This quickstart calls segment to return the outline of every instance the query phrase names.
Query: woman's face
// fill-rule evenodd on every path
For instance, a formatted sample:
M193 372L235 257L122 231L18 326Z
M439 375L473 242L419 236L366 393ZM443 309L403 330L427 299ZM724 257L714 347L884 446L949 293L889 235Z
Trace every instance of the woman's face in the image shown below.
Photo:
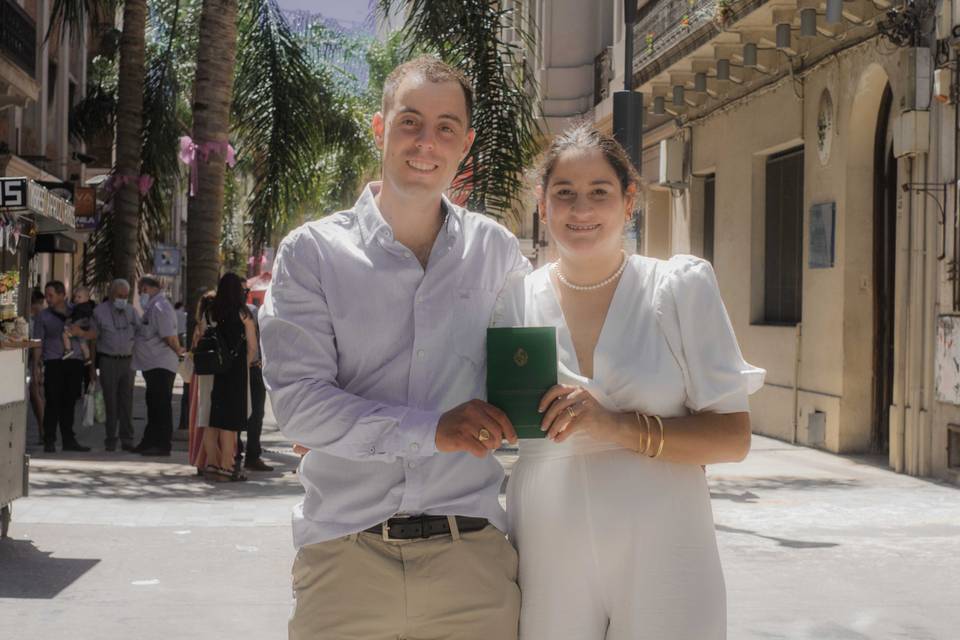
M539 214L542 222L546 224L561 253L571 257L599 257L622 250L623 226L631 216L635 189L632 185L624 195L618 175L599 149L584 151L567 151L558 158L548 182L539 197Z

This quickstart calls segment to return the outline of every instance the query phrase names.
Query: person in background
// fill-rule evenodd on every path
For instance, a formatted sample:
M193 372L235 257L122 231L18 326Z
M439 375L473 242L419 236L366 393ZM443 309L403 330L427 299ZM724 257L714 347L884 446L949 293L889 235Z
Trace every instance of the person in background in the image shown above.
M29 389L30 403L37 423L41 445L43 441L44 398L43 389L42 369L34 349L30 349L28 356L29 360L28 366L31 373L29 381ZM31 293L30 313L31 333L33 334L33 324L45 306L45 299L42 291L34 289ZM30 336L36 339L36 334Z
M206 454L203 444L205 428L209 425L210 405L210 398L213 382L213 375L197 375L195 371L190 381L184 385L184 395L187 399L187 415L189 451L188 457L190 465L195 466L201 476L206 466ZM204 318L209 318L217 291L211 289L203 293L198 301L194 316L194 329L189 350L194 350L203 334L203 330L207 323Z
M178 338L181 344L186 349L189 344L187 337L188 314L183 302L179 301L173 306L176 313ZM184 430L188 429L189 413L190 380L183 380L183 385L180 406L180 411L177 430Z
M93 314L95 306L91 299L89 288L81 285L74 288L71 308L62 337L65 353L63 357L67 359L75 354L80 354L84 363L89 364L91 360L90 346L87 339L73 335L69 329L75 324L85 331L89 331L93 326Z
M172 433L172 399L174 382L182 350L177 334L176 314L173 307L163 293L161 281L157 277L146 275L139 280L138 286L141 296L142 318L138 321L131 368L141 371L146 383L147 424L141 441L133 450L145 456L170 456Z
M118 436L123 451L134 451L134 432L132 424L132 407L135 372L131 367L134 340L138 319L135 311L129 303L130 285L125 279L116 279L110 285L107 299L96 306L93 317L97 333L96 349L100 384L103 392L106 411L105 436L105 447L107 451L116 451Z
M257 349L255 360L250 366L249 377L251 412L247 422L247 437L244 454L244 469L258 471L272 471L273 467L265 463L262 458L261 436L265 411L266 391L262 370L262 356L259 343L258 307L248 302L246 306L250 312L255 326ZM246 279L242 279L242 284L245 300L248 300L249 292Z
M176 314L178 338L182 346L187 344L187 334L188 314L183 302L179 301L173 306Z
M82 393L83 361L80 353L64 358L65 351L62 337L71 309L67 302L65 284L60 281L49 281L44 288L44 295L47 305L35 318L33 336L41 341L41 345L34 348L34 377L40 377L40 362L43 366L42 376L45 401L43 419L44 452L51 453L56 451L56 436L59 427L63 451L85 452L91 450L77 441L73 429L75 403ZM76 324L67 329L72 335L90 340L96 338L96 331L86 331Z
M249 368L257 356L256 332L252 316L246 305L240 277L233 273L227 273L221 279L208 317L203 318L202 331L213 324L220 339L234 355L230 368L213 376L213 384L210 396L210 412L208 424L204 430L203 443L206 457L205 478L216 481L245 480L236 461L236 457L239 435L246 427L250 409L249 396Z

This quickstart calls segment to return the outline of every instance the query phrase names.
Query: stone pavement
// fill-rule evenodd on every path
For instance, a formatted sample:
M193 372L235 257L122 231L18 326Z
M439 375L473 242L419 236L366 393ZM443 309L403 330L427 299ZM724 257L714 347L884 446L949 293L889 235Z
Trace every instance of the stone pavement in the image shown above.
M90 454L43 454L34 447L30 496L15 502L11 538L0 544L0 632L0 638L35 639L66 638L162 640L225 637L278 640L286 637L285 625L290 605L289 569L294 553L290 543L289 512L302 493L294 472L297 459L270 421L266 427L265 444L274 472L253 474L247 483L209 484L196 477L182 450L168 460L102 451L102 432L96 427L79 434L82 441L99 448ZM956 640L960 631L960 491L954 487L894 474L871 459L840 457L755 436L753 452L744 464L712 466L708 473L728 591L730 640L817 639L851 640L865 639ZM497 454L509 472L517 456L508 451ZM134 414L144 416L141 399Z

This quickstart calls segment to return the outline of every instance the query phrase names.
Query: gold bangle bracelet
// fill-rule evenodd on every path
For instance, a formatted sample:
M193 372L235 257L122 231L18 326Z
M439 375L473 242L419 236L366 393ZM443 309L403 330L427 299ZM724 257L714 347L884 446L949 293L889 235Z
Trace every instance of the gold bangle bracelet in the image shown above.
M645 455L650 443L650 427L646 416L641 414L638 409L635 413L638 423L638 427L641 426L640 420L642 416L646 434L641 433L639 437L638 450L637 450L640 455Z
M660 417L656 415L652 416L656 420L659 427L659 442L656 453L651 457L654 459L658 458L661 454L663 450L665 440L664 435L664 427L662 421Z

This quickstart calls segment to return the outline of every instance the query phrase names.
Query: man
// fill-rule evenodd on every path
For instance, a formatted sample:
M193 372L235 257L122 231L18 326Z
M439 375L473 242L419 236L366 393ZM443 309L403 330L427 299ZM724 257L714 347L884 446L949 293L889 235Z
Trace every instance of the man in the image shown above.
M146 383L147 422L141 442L133 450L145 456L170 456L172 433L172 400L175 377L182 351L177 334L177 318L172 305L163 293L160 279L146 274L137 282L141 294L142 317L137 326L131 369L141 371Z
M497 500L504 472L492 454L504 438L515 442L515 429L501 411L477 399L484 394L485 331L498 294L509 273L530 270L515 238L495 222L452 205L443 195L472 144L472 89L463 74L433 58L422 57L397 67L385 81L382 109L371 121L375 142L382 152L382 182L369 185L352 209L305 225L291 233L280 246L271 284L260 318L265 378L282 433L308 450L298 473L306 490L305 501L294 509L294 535L299 551L292 573L296 604L289 625L290 640L346 638L516 638L519 603L515 551L504 538L505 515Z
M249 372L249 381L251 410L247 423L247 439L244 452L244 469L258 471L272 471L273 467L265 463L261 458L262 452L261 439L263 422L265 411L266 392L262 370L262 352L259 345L260 330L258 321L258 308L248 302L247 306L254 319L258 341L258 347L257 360L250 365ZM242 282L245 297L249 295L246 278Z
M128 303L130 285L125 279L116 279L110 285L107 298L94 309L94 321L97 333L97 365L106 408L105 447L107 451L115 451L119 434L120 447L125 451L134 451L134 432L132 424L132 407L135 372L131 367L131 362L138 319L134 310Z
M82 393L83 361L82 353L78 352L65 356L63 336L70 310L67 300L65 285L60 281L49 281L43 290L47 306L36 316L33 337L41 340L41 347L34 347L33 376L40 377L40 361L43 367L42 375L45 401L43 416L43 430L44 452L56 452L56 438L58 426L60 431L63 451L90 452L90 447L82 446L77 442L73 429L75 405ZM75 324L67 329L69 335L90 340L95 339L96 333L92 330L85 330Z

